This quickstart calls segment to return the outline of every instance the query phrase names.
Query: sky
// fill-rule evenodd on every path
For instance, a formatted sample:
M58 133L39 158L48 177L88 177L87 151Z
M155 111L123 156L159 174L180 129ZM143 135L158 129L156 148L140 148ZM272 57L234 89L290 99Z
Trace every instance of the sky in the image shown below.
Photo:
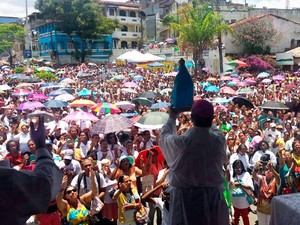
M4 16L19 17L23 18L26 14L26 9L25 5L26 0L0 0L0 16ZM250 5L256 5L256 7L261 8L265 6L268 8L285 8L286 2L286 0L237 0L232 0L233 3L240 3L244 4L245 2L249 4ZM36 11L34 8L34 4L35 0L27 0L28 10L28 14L30 14ZM300 8L300 0L289 0L290 2L290 8Z

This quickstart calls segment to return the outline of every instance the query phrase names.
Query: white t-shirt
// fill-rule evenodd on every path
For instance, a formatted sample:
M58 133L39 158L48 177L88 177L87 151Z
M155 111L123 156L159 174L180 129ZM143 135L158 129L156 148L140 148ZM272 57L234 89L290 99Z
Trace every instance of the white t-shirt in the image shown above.
M83 175L82 179L80 183L79 197L86 193L90 191L91 191L91 182L90 177ZM106 182L102 174L99 173L100 179L100 188L106 188ZM78 178L79 174L77 174L73 179L71 183L71 185L77 188L78 186ZM96 187L97 185L97 192L98 190L98 182L95 176ZM86 180L86 191L85 188L85 184L84 177Z

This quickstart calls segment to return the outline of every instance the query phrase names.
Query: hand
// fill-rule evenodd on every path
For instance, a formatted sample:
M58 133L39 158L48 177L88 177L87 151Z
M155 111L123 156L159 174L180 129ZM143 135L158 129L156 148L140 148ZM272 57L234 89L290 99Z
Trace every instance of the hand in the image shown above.
M118 157L115 161L116 168L117 167L121 166L120 165L120 161Z
M45 146L46 135L45 131L44 122L44 118L39 116L38 119L38 126L36 130L33 122L30 122L30 137L36 145L37 151L40 148L44 148Z
M171 108L173 107L169 107L169 117L175 119L178 117L179 113L180 112L176 112Z
M62 181L60 190L61 189L65 189L67 187L68 177L67 175L64 175Z

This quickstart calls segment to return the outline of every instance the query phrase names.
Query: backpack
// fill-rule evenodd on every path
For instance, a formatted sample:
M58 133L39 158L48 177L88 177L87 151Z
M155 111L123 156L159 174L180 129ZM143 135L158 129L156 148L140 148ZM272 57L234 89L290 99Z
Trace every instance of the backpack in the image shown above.
M85 173L80 173L78 177L77 184L77 190L78 194L81 192L79 192L81 185L80 185L82 180L83 178L84 184L85 193L87 193L86 188L87 190L87 183ZM100 194L101 190L100 176L98 172L95 172L96 179L98 184L98 191Z

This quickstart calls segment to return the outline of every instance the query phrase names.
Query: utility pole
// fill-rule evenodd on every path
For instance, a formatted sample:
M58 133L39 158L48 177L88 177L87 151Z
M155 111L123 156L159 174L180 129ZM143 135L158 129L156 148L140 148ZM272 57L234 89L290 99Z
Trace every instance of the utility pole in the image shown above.
M218 43L219 59L220 72L219 76L222 72L223 74L224 69L223 68L223 60L222 45L222 39L221 30L218 34ZM217 4L216 7L217 11L221 17L220 10L219 0L217 0ZM220 17L220 24L221 26L221 22L222 22Z

